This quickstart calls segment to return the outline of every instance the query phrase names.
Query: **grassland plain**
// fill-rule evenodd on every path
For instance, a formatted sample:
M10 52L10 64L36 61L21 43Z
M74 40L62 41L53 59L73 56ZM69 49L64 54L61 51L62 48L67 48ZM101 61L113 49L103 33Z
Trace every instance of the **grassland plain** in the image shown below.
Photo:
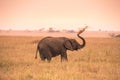
M86 43L87 43L85 48L81 50L77 51L67 51L68 53L68 57L69 61L67 62L62 62L61 64L60 57L60 56L53 58L52 59L51 63L46 62L42 62L38 57L37 61L34 57L36 50L36 45L38 44L32 43L36 40L39 40L43 37L30 37L10 36L0 36L0 80L119 80L120 78L120 39L118 38L86 38ZM79 42L80 42L80 40L76 38Z

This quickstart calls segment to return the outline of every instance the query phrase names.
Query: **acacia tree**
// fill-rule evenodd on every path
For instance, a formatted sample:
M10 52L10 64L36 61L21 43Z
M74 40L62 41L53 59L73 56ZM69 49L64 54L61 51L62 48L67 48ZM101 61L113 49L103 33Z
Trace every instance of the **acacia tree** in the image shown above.
M109 33L110 38L111 37L115 37L115 34L113 33Z

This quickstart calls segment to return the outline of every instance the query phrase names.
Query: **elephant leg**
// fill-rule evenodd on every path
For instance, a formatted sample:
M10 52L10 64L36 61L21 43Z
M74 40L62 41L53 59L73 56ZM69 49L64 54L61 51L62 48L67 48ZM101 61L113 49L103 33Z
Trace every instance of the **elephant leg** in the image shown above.
M68 54L64 53L62 54L61 55L61 62L64 61L68 61L67 55Z
M40 57L42 61L45 61L46 57L42 54L40 54Z
M39 55L42 61L45 61L46 58L42 51L39 49Z
M46 58L48 62L50 62L52 58L51 52L46 50L45 50L41 52L43 54L40 55L41 59L41 60L45 61Z
M52 56L50 52L48 52L46 56L48 62L50 62L52 58Z
M48 58L47 56L47 61L50 62L52 58L49 56Z

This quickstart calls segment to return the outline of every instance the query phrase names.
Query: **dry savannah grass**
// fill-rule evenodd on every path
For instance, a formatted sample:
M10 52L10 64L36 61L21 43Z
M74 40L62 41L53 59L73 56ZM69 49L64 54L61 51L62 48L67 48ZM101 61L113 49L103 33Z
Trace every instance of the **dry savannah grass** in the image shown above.
M44 37L30 37L10 36L0 36L0 80L119 80L120 78L120 39L118 38L86 38L86 46L84 49L77 51L68 51L68 62L62 62L61 64L60 57L60 56L51 59L53 60L50 63L41 61L40 58L36 59L34 59L37 44L33 43L34 40L39 40L43 38ZM80 42L78 38L76 38L79 42Z

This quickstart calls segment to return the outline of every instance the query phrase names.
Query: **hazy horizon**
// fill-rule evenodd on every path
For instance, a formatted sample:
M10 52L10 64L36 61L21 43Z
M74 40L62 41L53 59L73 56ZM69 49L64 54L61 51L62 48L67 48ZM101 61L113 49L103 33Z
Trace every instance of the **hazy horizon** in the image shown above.
M120 31L120 9L120 1L118 0L62 0L58 1L54 0L15 0L0 0L0 29L5 30L10 30L8 29L17 30L27 30L25 29L32 30L37 30L42 28L49 29L50 27L54 29L61 30L65 29L72 30L77 30L87 25L88 26L89 26L88 30L97 30L97 32L100 28L103 31Z

